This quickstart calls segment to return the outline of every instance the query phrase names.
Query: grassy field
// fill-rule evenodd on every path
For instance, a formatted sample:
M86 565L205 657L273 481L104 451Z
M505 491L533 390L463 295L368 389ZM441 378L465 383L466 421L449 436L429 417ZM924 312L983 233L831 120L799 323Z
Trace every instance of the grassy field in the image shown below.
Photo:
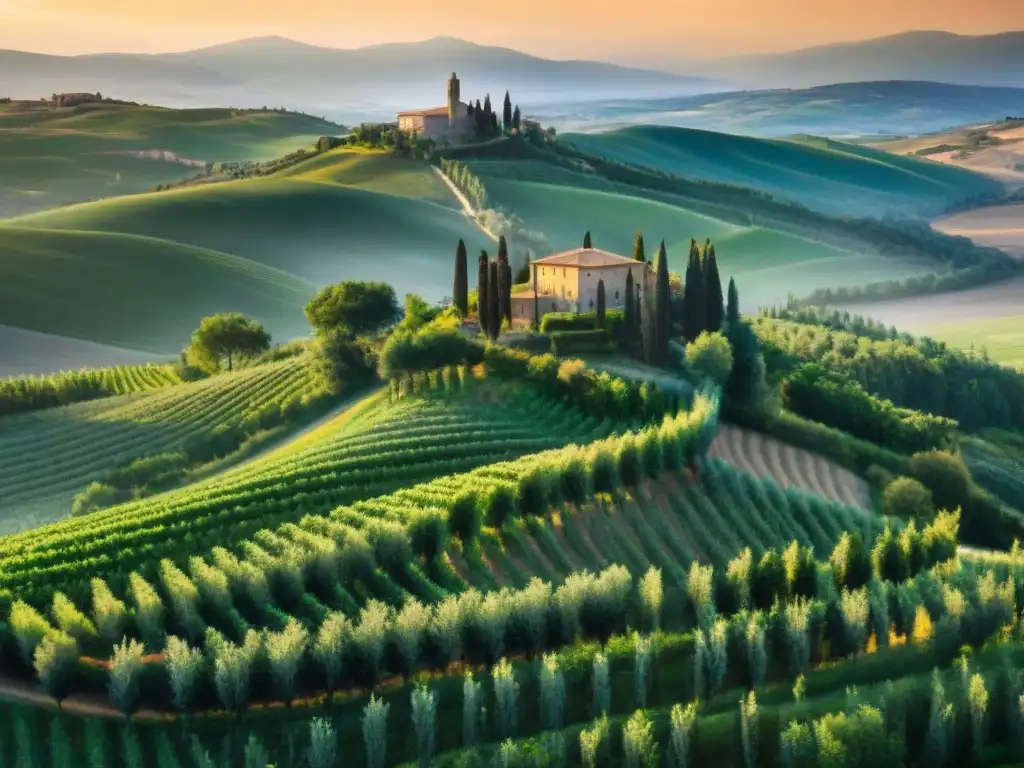
M180 449L190 437L205 435L220 426L239 425L248 415L304 389L312 390L307 367L301 357L197 381L152 390L6 417L0 437L0 496L4 501L0 534L33 527L64 518L70 513L74 495L112 468L142 457Z
M0 346L4 351L4 357L0 364L0 378L47 374L60 370L77 370L87 368L106 367L154 362L159 356L136 350L125 349L69 337L48 334L0 325Z
M315 291L315 284L280 269L235 255L197 246L138 235L113 232L33 229L0 225L0 323L34 331L149 352L153 356L172 354L184 347L202 317L218 312L239 311L261 320L279 342L308 334L308 328L302 308ZM52 352L40 348L39 355L49 358ZM59 369L73 364L62 360Z
M890 211L924 216L942 212L951 204L975 194L999 192L999 184L973 172L825 139L772 140L661 126L638 126L605 133L589 134L566 134L559 139L574 144L584 152L634 165L660 169L677 175L746 186L832 214L859 216L879 216Z
M482 172L491 202L520 216L529 229L544 233L552 251L576 247L582 240L582 233L591 230L594 246L620 253L631 253L636 229L643 231L649 256L653 256L661 239L665 239L671 270L684 273L691 238L713 240L724 282L734 276L742 287L741 300L744 310L752 313L759 306L785 302L789 292L800 297L821 286L858 285L881 279L896 279L933 271L934 264L918 260L882 257L871 252L859 253L776 230L735 225L670 204L623 193L486 176L494 166L484 166Z
M134 194L168 182L195 175L208 162L268 160L314 143L320 135L338 135L340 127L313 117L284 113L213 109L178 110L155 107L103 104L53 110L16 102L0 106L0 218L112 195ZM173 158L147 157L139 153L169 153Z
M0 265L1 324L159 354L176 354L203 315L219 311L241 311L262 321L279 342L308 334L302 308L320 285L348 279L388 280L400 295L413 290L435 301L451 292L450 265L456 242L463 237L472 252L491 243L457 208L454 197L426 164L360 152L339 152L293 168L287 177L272 177L117 198L67 207L0 222L0 248L8 255Z

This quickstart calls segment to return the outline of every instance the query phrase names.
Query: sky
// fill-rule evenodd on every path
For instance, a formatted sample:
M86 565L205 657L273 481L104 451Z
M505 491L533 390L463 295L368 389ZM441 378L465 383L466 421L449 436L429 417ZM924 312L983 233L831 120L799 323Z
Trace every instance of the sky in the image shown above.
M981 34L1024 29L1024 0L861 0L855 3L834 0L520 0L510 3L490 3L477 0L382 0L301 0L297 3L280 0L0 0L0 48L66 55L96 52L161 52L180 51L252 36L278 35L317 45L350 48L384 42L413 41L445 34L483 44L496 44L547 57L613 59L628 55L681 60L794 49L819 44L854 40L920 29L938 29L965 34Z

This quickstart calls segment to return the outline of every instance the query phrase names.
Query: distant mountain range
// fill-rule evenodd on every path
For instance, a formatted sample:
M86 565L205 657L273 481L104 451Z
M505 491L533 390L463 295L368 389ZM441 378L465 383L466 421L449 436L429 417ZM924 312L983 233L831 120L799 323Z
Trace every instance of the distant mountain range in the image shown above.
M749 88L785 87L800 88L843 82L889 80L931 81L968 85L1024 87L1024 31L978 36L967 36L944 32L917 31L851 43L826 45L778 54L746 56L699 62L653 56L631 57L622 60L670 71L685 72L690 75L710 75Z
M732 92L664 99L625 99L567 103L539 108L535 116L543 122L555 125L561 131L593 132L644 124L686 127L764 137L776 137L803 134L838 137L899 136L931 133L961 126L1000 121L1006 117L1024 115L1024 89L957 85L928 82L889 81L848 83L803 89L780 89Z
M454 70L460 76L463 99L491 97L499 102L508 88L518 103L540 105L569 97L582 100L628 96L665 96L720 91L725 86L707 79L590 61L553 61L498 47L482 46L456 39L442 37L416 43L395 43L348 50L313 46L278 37L248 39L183 53L151 55L105 54L64 57L0 50L0 96L36 98L56 92L100 92L116 98L177 107L214 106L260 107L279 106L348 121L392 117L395 110L443 105L446 80Z

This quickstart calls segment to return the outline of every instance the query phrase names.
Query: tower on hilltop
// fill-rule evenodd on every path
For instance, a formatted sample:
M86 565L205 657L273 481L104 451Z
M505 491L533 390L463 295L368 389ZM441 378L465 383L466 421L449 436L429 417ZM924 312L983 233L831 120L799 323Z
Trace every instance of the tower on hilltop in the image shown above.
M448 81L447 88L447 103L449 123L450 128L454 127L459 117L458 110L458 106L460 102L460 82L454 71Z

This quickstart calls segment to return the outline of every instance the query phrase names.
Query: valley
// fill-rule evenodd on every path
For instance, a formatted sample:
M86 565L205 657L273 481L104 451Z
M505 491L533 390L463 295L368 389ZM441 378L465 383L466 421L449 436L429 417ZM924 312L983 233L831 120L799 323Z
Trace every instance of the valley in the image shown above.
M1024 727L1024 362L1024 213L1004 156L967 157L1015 142L1014 128L950 130L941 154L930 136L881 142L848 139L890 126L918 134L968 123L1020 98L1016 88L892 81L694 96L714 80L584 61L556 61L445 38L340 51L273 37L172 54L122 55L122 89L201 102L207 92L287 95L316 108L347 124L377 110L390 120L353 126L275 108L154 107L65 93L52 104L0 101L0 765L108 768L589 768L715 765L725 768L1005 768L1020 761ZM114 65L109 57L0 57L35 66L21 86L87 78L106 89ZM433 104L447 81L447 107L407 111L429 76Z

